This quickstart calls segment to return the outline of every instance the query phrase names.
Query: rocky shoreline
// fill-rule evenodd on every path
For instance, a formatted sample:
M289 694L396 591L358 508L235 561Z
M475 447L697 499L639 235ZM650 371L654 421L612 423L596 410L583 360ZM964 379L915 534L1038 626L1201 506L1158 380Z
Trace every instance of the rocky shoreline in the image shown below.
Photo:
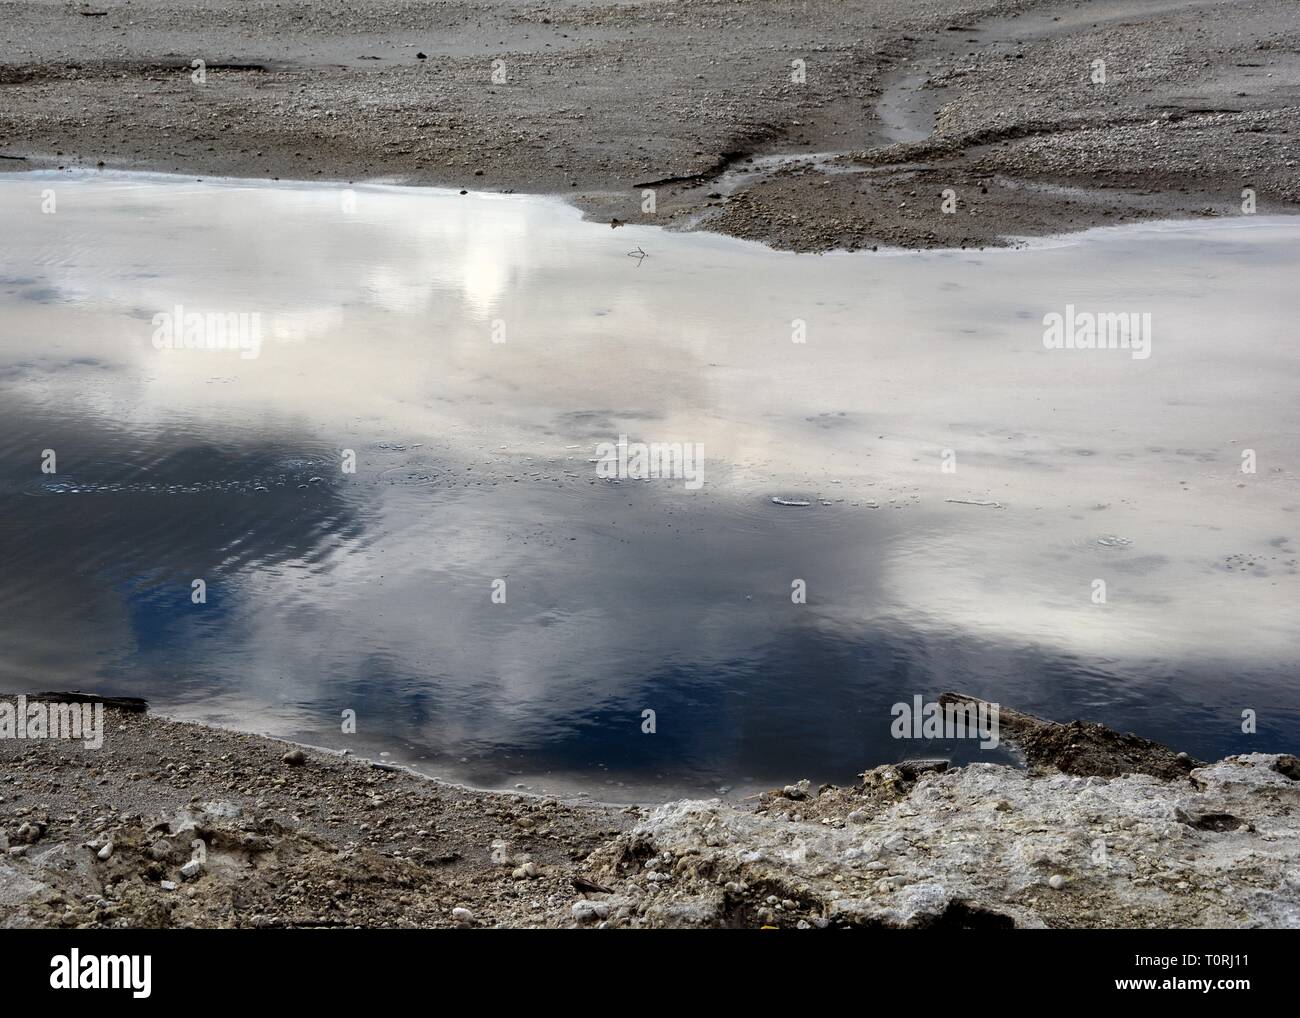
M1208 3L1191 0L968 0L955 10L951 0L811 0L793 7L778 0L582 3L284 3L144 5L108 0L93 18L71 6L11 2L0 27L0 170L108 167L201 175L331 181L382 180L475 190L561 194L601 221L709 230L795 250L998 246L1033 237L1140 220L1297 211L1300 193L1300 12L1290 0Z
M1027 770L983 763L950 769L944 761L913 761L873 768L851 787L790 785L736 806L713 800L622 807L520 794L476 791L431 780L391 765L110 707L102 749L50 739L0 740L0 925L7 927L797 927L1292 927L1300 925L1300 759L1256 753L1205 765L1156 744L1089 724L1060 725L1007 711L1003 734L1024 752Z

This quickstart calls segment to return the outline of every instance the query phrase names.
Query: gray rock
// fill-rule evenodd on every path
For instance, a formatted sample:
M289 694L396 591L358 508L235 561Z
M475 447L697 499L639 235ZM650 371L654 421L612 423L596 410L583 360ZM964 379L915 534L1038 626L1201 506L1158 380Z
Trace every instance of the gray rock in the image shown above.
M44 825L39 823L25 822L16 831L15 839L18 843L27 845L34 844L41 838L44 832Z

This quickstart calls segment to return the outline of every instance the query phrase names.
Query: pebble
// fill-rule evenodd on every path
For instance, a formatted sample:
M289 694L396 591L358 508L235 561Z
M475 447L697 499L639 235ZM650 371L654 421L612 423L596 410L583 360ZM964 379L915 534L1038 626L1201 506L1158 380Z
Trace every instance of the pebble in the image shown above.
M605 902L583 900L574 903L571 910L574 918L580 921L586 921L592 919L606 919L610 912L610 905Z
M202 873L204 866L203 862L197 859L191 859L182 866L180 871L183 879L188 880L196 879Z
M1049 879L1048 883L1051 888L1058 890L1063 888L1067 884L1067 880L1062 874L1054 874Z
M457 923L467 924L473 921L474 917L473 913L467 908L463 907L456 907L452 909L451 916Z
M108 860L111 856L114 848L113 843L109 841L101 847L97 853L97 858L102 861Z
M17 830L15 837L18 842L26 844L33 844L40 839L43 833L41 826L30 822L24 822Z
M282 762L290 766L300 766L305 764L306 760L305 754L300 749L294 749L284 754L282 758Z

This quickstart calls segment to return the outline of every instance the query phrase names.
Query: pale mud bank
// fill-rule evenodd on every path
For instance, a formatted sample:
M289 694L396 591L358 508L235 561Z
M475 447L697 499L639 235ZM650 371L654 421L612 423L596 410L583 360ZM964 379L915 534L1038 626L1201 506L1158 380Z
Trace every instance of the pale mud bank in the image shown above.
M108 0L88 8L26 0L0 3L0 168L109 167L209 175L316 180L385 180L481 190L561 193L599 219L705 229L794 249L980 246L1134 220L1242 214L1242 190L1253 190L1259 212L1290 212L1300 201L1300 8L1291 0L806 0L575 2L266 2L242 4ZM657 192L653 213L642 205L647 187ZM956 204L945 214L941 197L950 190Z
M1145 740L1085 724L1057 725L1009 713L1004 732L1023 749L1028 770L983 764L951 769L933 762L878 766L853 787L791 785L738 807L714 800L627 807L464 789L384 765L253 736L111 709L101 750L50 740L0 740L0 924L9 927L799 927L1292 927L1300 925L1300 760L1255 753L1205 765Z

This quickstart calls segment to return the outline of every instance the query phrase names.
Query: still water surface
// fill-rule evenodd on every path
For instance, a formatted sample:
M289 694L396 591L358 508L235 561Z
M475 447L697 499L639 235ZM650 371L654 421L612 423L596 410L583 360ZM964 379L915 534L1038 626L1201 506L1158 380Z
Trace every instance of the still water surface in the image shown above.
M1102 230L1018 251L796 256L721 237L587 223L559 200L379 186L327 187L125 174L0 176L0 689L79 688L145 696L163 712L390 758L450 779L629 798L850 776L881 761L938 753L993 760L1002 754L890 738L891 704L956 688L1054 718L1094 718L1205 755L1296 748L1300 703L1296 527L1300 362L1295 323L1300 227L1286 218ZM1151 312L1153 355L1044 349L1042 316L1065 309ZM705 483L598 479L594 448L618 439L703 443ZM175 308L260 314L260 353L155 349L153 316ZM1246 708L1258 711L1258 734L1240 732ZM340 732L342 711L356 711L357 734ZM206 604L191 603L193 579L206 581ZM642 734L643 710L656 711L656 734ZM806 582L807 604L791 603L794 580ZM44 450L55 450L57 472L41 473Z

